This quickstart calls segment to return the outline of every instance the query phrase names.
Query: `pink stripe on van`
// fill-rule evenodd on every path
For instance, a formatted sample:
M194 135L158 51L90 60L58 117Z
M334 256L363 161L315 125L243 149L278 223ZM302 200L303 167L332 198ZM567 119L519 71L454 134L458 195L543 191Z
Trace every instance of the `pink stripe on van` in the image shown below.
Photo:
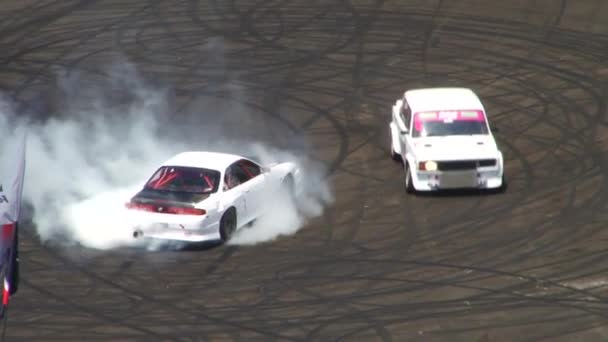
M414 128L418 131L422 130L423 122L438 122L442 121L448 123L454 121L474 121L485 122L485 115L483 111L479 110L458 110L454 111L435 111L419 112L415 113L414 118Z

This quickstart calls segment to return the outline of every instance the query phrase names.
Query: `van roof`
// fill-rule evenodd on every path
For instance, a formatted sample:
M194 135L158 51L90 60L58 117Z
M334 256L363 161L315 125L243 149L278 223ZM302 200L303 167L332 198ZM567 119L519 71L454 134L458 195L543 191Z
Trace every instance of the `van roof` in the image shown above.
M413 112L433 111L454 110L480 110L485 112L484 108L479 98L471 89L465 88L425 88L421 89L407 90L404 94L405 99Z

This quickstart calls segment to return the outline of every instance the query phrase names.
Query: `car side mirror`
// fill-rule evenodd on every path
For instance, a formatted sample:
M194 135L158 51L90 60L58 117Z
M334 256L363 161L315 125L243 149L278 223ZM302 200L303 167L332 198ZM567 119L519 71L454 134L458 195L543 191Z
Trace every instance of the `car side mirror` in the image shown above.
M406 128L402 129L401 128L400 133L403 135L405 135L410 131Z

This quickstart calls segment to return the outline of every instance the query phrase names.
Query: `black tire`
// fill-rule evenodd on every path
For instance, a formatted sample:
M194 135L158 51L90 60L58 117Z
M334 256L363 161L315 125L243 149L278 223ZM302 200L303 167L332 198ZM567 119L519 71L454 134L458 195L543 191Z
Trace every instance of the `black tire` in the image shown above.
M281 190L287 197L289 199L293 201L296 199L295 182L292 175L288 174L284 179L282 182L281 186Z
M401 160L401 159L400 155L395 152L392 148L391 146L391 156L392 160L396 162L400 162Z
M396 153L394 150L392 132L389 132L390 142L390 152L392 160L397 162L401 162L401 155Z
M501 186L496 189L496 193L501 194L505 193L507 189L508 185L505 177L503 173L502 179L502 183Z
M220 234L221 240L225 243L229 241L233 234L236 229L237 221L236 212L234 208L230 208L225 212L220 221Z
M405 166L405 183L406 193L410 194L414 194L416 191L413 185L411 173L410 168L408 163L406 163Z
M300 204L301 197L298 196L296 189L295 181L292 175L290 173L283 181L281 185L281 191L282 193L279 197L280 200L284 200L289 201L288 205L290 209L292 209L296 213L300 213L299 209L301 208L301 202Z

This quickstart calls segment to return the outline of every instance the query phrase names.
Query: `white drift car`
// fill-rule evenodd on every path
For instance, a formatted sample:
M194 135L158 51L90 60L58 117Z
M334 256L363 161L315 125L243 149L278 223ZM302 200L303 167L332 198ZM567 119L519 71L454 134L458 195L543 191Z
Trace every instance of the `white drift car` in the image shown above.
M408 192L463 188L502 189L504 185L503 170L503 156L496 143L489 125L483 105L473 91L463 88L429 88L405 91L403 98L397 100L392 109L392 119L390 123L391 145L391 152L394 159L403 161L405 173L405 184Z
M294 163L288 162L263 166L247 158L230 154L207 152L184 152L173 157L162 164L141 189L126 205L129 210L129 218L134 225L132 234L136 238L149 238L190 242L214 241L218 240L225 241L229 240L234 231L252 222L265 212L267 203L282 191L295 191L298 182L299 172Z

